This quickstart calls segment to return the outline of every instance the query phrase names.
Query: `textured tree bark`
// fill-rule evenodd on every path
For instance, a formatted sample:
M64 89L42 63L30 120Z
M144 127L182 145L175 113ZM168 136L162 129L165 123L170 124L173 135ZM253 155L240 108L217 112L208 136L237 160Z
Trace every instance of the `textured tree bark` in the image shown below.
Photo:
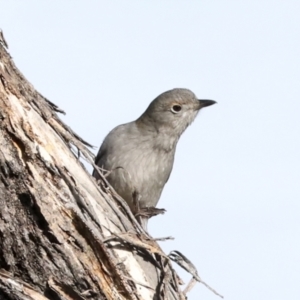
M90 145L79 137L65 124L59 118L56 112L62 112L58 107L40 95L18 70L7 51L6 44L0 41L0 299L144 299L186 299L178 285L178 278L171 266L169 258L162 251L156 242L145 234L124 202L114 191L102 176L100 181L96 182L86 170L78 158L79 154L93 165L93 154L87 149Z

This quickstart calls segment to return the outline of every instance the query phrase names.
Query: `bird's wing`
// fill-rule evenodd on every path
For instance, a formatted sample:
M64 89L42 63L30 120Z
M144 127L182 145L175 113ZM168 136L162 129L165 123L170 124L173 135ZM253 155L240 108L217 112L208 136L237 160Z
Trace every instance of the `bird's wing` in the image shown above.
M114 152L114 149L118 149L120 146L120 140L118 136L123 129L122 125L115 127L105 138L100 148L96 157L95 158L95 164L100 167L104 167L103 163L104 164L108 167L106 164L107 164L108 155ZM97 172L94 168L92 176L97 177Z
M97 166L101 167L100 162L102 158L106 155L107 151L103 145L102 145L99 150L97 156L96 156L94 161ZM97 172L94 167L94 169L92 175L92 176L97 177Z

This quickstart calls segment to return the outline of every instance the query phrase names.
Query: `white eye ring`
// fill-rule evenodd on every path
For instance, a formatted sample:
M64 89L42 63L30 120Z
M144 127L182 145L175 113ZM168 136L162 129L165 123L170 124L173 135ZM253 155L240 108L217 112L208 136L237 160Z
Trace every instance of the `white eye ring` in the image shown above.
M180 105L176 104L171 107L171 111L175 114L179 113L182 109L182 107Z

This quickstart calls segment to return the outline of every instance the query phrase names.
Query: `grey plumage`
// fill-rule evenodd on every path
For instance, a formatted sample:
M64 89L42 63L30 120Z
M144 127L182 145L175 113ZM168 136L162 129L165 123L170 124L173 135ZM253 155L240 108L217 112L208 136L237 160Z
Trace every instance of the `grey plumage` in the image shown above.
M133 201L133 195L136 191L140 196L140 200L139 204L140 208L151 207L155 207L159 199L165 184L168 180L173 166L175 152L177 143L181 135L192 122L195 118L201 108L216 103L214 100L197 100L195 94L186 89L173 89L162 94L152 101L144 113L135 121L115 127L105 138L96 157L95 162L98 166L108 171L112 170L107 179L117 192L129 205L132 211L136 213ZM147 221L147 217L142 224L146 230ZM93 176L99 178L97 173L94 169Z

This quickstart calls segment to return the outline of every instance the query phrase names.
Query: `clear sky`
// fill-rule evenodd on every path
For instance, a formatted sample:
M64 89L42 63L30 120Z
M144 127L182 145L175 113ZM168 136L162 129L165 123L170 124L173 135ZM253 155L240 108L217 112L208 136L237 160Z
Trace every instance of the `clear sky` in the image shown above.
M0 26L3 30L16 64L38 91L67 112L64 120L83 138L98 147L107 133L116 125L136 119L159 93L175 87L189 88L200 98L215 99L219 104L204 109L179 141L173 174L166 186L158 206L167 210L165 215L150 220L150 232L154 237L174 236L176 240L160 243L167 253L171 250L181 251L197 266L200 276L229 300L300 299L300 120L300 1L233 0L223 1L166 1L1 1ZM219 299L202 285L196 285L188 299ZM179 273L187 283L189 277L183 270Z

